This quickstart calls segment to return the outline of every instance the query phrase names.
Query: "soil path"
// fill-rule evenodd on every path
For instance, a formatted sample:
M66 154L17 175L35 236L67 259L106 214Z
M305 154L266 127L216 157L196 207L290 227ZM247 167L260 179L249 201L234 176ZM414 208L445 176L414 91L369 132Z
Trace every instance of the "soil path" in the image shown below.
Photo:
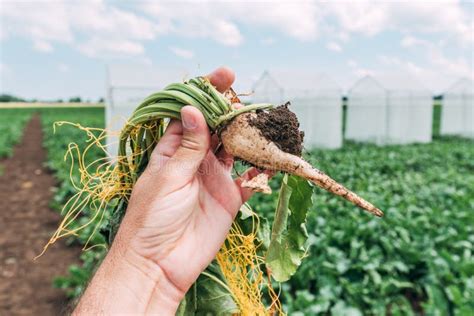
M40 252L58 223L60 216L49 208L48 204L53 194L52 189L55 184L54 178L43 165L47 154L42 146L42 132L39 116L35 115L26 127L21 143L15 147L14 154L11 158L1 161L4 175L0 175L0 315L58 315L64 312L67 302L66 298L62 291L52 287L52 281L55 276L67 273L67 268L72 262L76 262L80 252L77 248L65 246L64 242L59 242L52 246L45 255L33 262L33 258Z

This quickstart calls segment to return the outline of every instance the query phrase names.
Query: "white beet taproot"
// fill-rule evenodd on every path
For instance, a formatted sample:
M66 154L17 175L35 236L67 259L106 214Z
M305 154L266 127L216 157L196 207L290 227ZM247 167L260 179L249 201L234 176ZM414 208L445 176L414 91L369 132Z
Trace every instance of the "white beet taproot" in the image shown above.
M336 195L340 196L358 206L379 217L383 216L383 212L379 209L356 194L334 180L324 173L312 166L302 158L282 151L274 142L270 141L263 136L258 128L248 123L252 118L256 117L256 113L244 113L234 118L225 128L220 135L222 143L227 153L239 158L256 166L262 169L274 171L280 171L299 176L312 182L316 185Z

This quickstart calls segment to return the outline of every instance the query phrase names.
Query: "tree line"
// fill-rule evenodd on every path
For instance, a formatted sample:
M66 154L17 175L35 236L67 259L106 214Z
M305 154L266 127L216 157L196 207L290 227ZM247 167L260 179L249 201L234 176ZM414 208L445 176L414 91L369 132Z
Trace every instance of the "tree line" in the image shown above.
M83 99L79 96L74 96L67 99L42 100L36 99L26 99L12 95L8 94L0 94L0 102L24 102L33 103L37 102L66 103L64 102L73 103L88 103L95 102L89 99ZM105 101L103 97L100 97L96 102L98 103L102 103Z

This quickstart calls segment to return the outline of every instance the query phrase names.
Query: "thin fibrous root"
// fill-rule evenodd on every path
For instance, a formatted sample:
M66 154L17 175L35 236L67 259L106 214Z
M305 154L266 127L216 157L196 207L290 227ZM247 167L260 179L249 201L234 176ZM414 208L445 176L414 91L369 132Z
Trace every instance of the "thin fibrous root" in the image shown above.
M245 188L249 188L254 192L259 192L265 194L270 194L273 192L272 191L269 185L268 186L269 177L266 173L261 173L249 180L246 180L242 182L241 187Z

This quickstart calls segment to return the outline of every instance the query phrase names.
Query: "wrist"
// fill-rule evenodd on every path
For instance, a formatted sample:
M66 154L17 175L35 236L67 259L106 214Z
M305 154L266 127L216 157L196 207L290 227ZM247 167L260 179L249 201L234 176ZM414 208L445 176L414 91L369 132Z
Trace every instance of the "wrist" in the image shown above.
M90 314L96 312L108 314L143 314L152 312L165 315L174 315L184 294L171 283L159 265L139 255L127 247L123 247L117 239L94 276L74 314Z

